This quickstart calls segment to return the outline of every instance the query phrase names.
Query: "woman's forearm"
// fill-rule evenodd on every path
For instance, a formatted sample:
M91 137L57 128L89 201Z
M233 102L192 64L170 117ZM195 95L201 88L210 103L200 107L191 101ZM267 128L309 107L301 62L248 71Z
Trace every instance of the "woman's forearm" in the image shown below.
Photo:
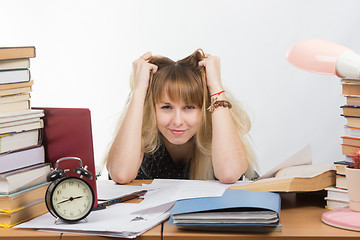
M132 181L136 177L138 169L142 161L143 154L141 150L141 136L143 113L143 108L146 90L141 91L134 91L129 104L127 111L108 154L107 168L111 177L115 182L122 183L127 183Z
M222 182L227 183L232 183L238 180L241 176L247 170L248 164L245 152L240 138L238 134L238 130L236 128L229 109L227 108L217 108L212 114L213 133L212 140L212 159L215 177ZM226 100L223 93L219 100Z

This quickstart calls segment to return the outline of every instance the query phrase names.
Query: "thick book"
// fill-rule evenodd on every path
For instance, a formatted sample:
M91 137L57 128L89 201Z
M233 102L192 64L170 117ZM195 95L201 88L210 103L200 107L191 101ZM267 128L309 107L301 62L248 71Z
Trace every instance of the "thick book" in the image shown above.
M49 185L49 182L46 182L39 184L8 194L0 194L0 212L10 212L23 207L34 202L44 200L46 191Z
M334 187L328 187L330 188L325 188L327 195L325 198L326 202L326 206L328 209L332 209L340 207L347 207L349 204L349 199L348 192L346 189L342 189Z
M3 173L17 169L45 162L45 158L44 147L40 146L41 147L37 147L19 151L10 153L1 154L0 157L0 173Z
M257 180L251 183L244 185L236 185L229 187L232 189L237 189L259 191L282 192L312 191L317 191L325 189L326 187L335 186L335 172L336 172L334 164L317 164L315 165L303 165L287 167L280 170L276 173L275 177L266 178Z
M41 134L40 129L36 129L38 130L33 130L16 133L0 135L0 153L8 153L32 147L40 146L42 141L42 137Z
M360 117L354 117L341 115L344 117L345 117L346 121L346 125L345 126L349 127L360 128Z
M21 223L44 214L48 212L46 205L44 200L39 200L41 201L34 202L16 210L12 211L8 211L2 212L0 210L0 227L9 228Z
M10 113L0 114L0 124L3 123L13 122L14 124L12 125L20 125L16 122L18 121L28 119L38 119L44 116L44 111L42 110L35 110L31 109L33 110L29 110L14 112Z
M1 103L0 106L0 113L5 113L21 111L28 110L30 109L30 100L24 100L22 101L13 102L5 103Z
M360 150L360 146L353 145L341 144L342 148L342 153L343 155L352 156L358 151Z
M33 87L31 86L35 83L34 82L33 80L30 81L18 83L8 84L0 84L0 93L4 91L10 90L13 89L17 89L22 88ZM3 94L2 94L0 95L5 95Z
M360 128L345 126L344 129L344 135L354 137L360 137Z
M42 119L38 120L35 120L30 122L24 123L17 125L13 125L5 127L0 127L0 135L12 133L15 133L27 131L36 129L40 129L44 127L44 124Z
M343 175L347 174L345 172L345 168L353 161L342 160L344 161L338 161L334 162L336 170L336 174L339 174Z
M0 95L0 104L10 103L15 102L21 101L30 100L31 97L29 92L25 92L27 93L20 93L5 95Z
M345 201L336 199L332 199L332 198L325 197L325 201L326 201L325 207L328 209L334 209L344 207L348 207L349 205L349 201Z
M4 70L19 69L28 69L30 66L30 59L28 58L24 58L22 59L18 59L4 60L0 60L0 70Z
M0 60L16 59L27 58L32 58L36 57L36 50L34 46L19 46L17 47L0 47Z
M3 195L11 194L36 185L45 183L47 182L46 177L49 172L50 174L51 165L47 163L41 163L17 169L0 174L0 196ZM26 181L23 180L26 179Z
M231 231L270 231L279 230L280 224L280 218L281 200L279 194L275 193L250 191L227 189L221 197L211 197L187 199L177 201L171 211L169 223L175 225L179 228L186 229L210 230Z
M348 136L343 136L341 137L344 145L346 145L359 146L360 148L360 138Z
M18 69L14 70L6 70L0 71L0 84L11 84L16 83L29 82L30 80L30 70L28 69Z
M4 96L12 95L17 94L28 93L32 92L32 87L30 86L26 87L23 87L15 88L0 90L0 95L1 97Z
M344 105L345 106L341 106L341 107L343 111L343 115L345 116L360 117L360 106Z
M30 187L36 185L41 184L47 182L46 177L50 170L51 165L47 163L41 163L17 169L0 174L0 194L10 194Z
M347 191L347 188L346 175L340 174L336 174L336 182L335 187L343 189L346 189Z
M360 96L358 95L356 96L346 96L346 105L351 105L360 106Z

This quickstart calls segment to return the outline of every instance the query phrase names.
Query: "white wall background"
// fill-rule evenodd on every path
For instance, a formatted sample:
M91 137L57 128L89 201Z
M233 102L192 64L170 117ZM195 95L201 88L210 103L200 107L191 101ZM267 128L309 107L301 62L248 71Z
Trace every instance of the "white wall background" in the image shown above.
M148 50L154 54L167 56L176 60L191 54L195 49L200 48L211 54L220 56L222 64L222 77L224 86L246 105L253 122L251 133L259 160L259 173L264 173L276 164L295 153L307 144L312 145L314 163L332 162L343 158L340 147L344 121L339 107L345 103L338 77L313 74L295 68L285 60L286 50L297 41L309 38L325 39L342 44L360 53L359 11L360 1L354 0L183 0L179 1L159 0L100 0L96 1L80 0L0 0L0 46L15 46L34 45L37 49L37 57L32 60L31 70L35 83L32 96L32 106L67 107L87 107L92 111L93 134L96 163L100 167L115 126L129 90L129 79L132 61Z

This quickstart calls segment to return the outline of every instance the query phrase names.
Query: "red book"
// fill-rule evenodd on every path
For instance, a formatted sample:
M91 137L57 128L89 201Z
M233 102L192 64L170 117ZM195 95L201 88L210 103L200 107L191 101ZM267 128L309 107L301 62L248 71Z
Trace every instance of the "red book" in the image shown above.
M38 107L37 109L43 109L45 115L43 119L44 121L44 135L43 144L45 148L45 161L51 163L53 168L55 168L57 160L64 157L77 157L81 159L84 167L87 166L87 170L91 172L93 176L91 180L85 177L83 179L89 183L94 191L95 199L94 208L97 204L96 174L95 169L93 145L91 121L91 117L90 110L85 108L42 108ZM79 161L73 160L60 161L59 168L64 169L71 169L67 174L70 176L80 176L72 171L76 168L80 167Z

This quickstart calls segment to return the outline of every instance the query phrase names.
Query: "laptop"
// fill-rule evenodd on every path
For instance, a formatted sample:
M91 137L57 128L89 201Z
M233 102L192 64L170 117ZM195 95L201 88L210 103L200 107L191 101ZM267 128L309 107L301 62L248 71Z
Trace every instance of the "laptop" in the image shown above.
M45 148L45 161L51 163L53 168L55 168L57 160L63 157L79 157L82 161L83 167L87 166L87 170L93 174L93 179L83 178L85 180L89 183L94 191L95 198L94 207L98 205L97 199L96 178L93 144L91 121L91 114L89 109L85 108L47 108L37 107L31 109L43 109L45 114L43 118L44 124L43 144ZM59 168L64 169L71 169L67 174L70 176L80 176L72 171L80 166L79 161L73 160L66 160L59 163Z

